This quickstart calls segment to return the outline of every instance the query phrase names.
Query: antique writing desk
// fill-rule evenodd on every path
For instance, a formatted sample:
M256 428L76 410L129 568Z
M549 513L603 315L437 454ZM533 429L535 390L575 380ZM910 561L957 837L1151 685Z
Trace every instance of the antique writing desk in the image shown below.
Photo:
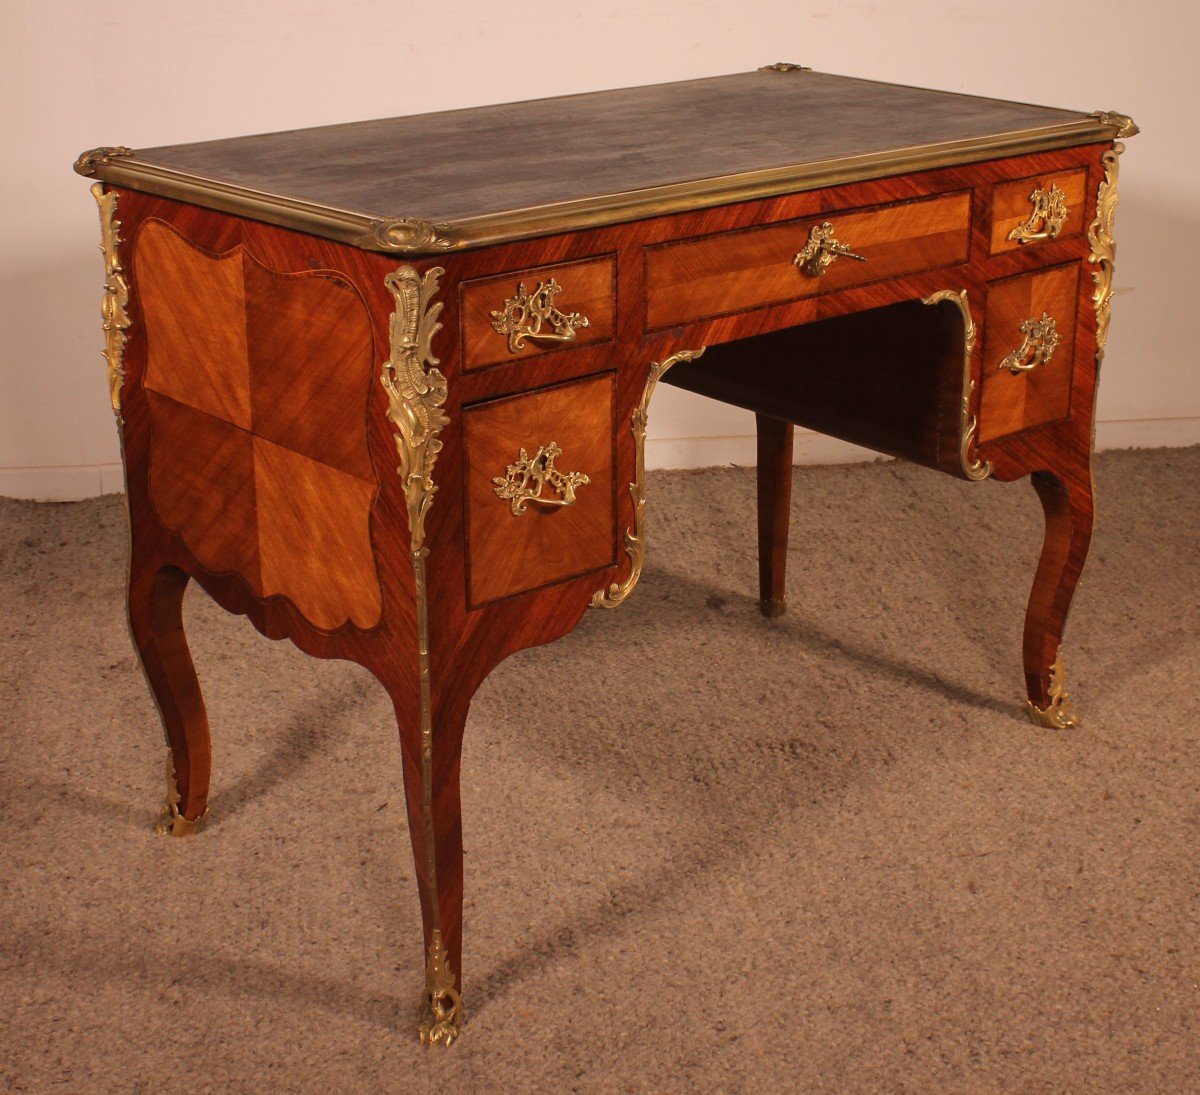
M1096 380L1110 316L1118 155L1135 125L1117 113L1086 114L829 76L781 63L749 74L155 149L101 148L81 155L75 169L96 179L106 271L103 313L112 402L123 439L132 540L128 603L133 638L166 727L170 767L161 831L192 833L206 817L211 749L205 710L183 632L180 602L189 579L272 638L288 637L310 655L353 659L380 679L395 704L424 928L423 1041L450 1043L461 1023L462 854L459 773L463 729L472 693L507 654L563 636L589 608L615 608L635 589L646 555L645 436L650 401L660 378L757 412L760 578L763 613L782 612L793 424L801 424L968 480L1031 478L1046 511L1046 535L1025 621L1023 652L1029 714L1046 727L1073 725L1057 651L1092 529L1091 457Z

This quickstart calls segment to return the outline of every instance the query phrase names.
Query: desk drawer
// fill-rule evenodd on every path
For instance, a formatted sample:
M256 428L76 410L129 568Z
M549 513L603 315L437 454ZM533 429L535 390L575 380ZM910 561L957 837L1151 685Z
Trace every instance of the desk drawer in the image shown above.
M1016 432L1065 418L1069 412L1073 370L1080 267L1073 263L991 284L988 289L984 342L979 442L991 441Z
M896 205L825 214L811 218L663 245L646 252L647 324L652 329L809 296L936 267L966 262L969 253L970 191L966 191ZM841 247L858 257L830 254Z
M467 549L469 599L471 607L612 565L615 561L614 444L614 374L607 374L485 402L465 409Z
M1035 245L1049 239L1064 238L1080 234L1083 230L1088 171L1084 167L1074 170L1027 178L997 185L993 192L990 238L990 252L994 254Z
M585 261L525 270L465 283L462 288L462 342L464 350L464 370L481 368L565 348L612 340L614 326L616 259L611 255Z

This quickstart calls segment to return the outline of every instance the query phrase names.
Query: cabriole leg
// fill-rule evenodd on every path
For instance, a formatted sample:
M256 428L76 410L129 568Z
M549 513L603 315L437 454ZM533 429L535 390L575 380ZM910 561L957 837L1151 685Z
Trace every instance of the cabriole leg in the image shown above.
M757 489L760 609L765 617L778 617L786 611L786 560L789 531L794 428L791 423L756 413L757 437Z
M1045 516L1045 538L1028 605L1024 633L1023 656L1031 719L1039 725L1062 729L1079 724L1065 689L1060 647L1067 616L1087 555L1093 528L1093 497L1090 471L1086 466L1076 475L1060 477L1047 471L1034 473L1031 481L1042 503Z
M421 1043L450 1045L458 1035L463 1018L461 976L463 885L463 860L460 785L461 745L466 709L433 716L416 741L405 730L406 716L397 702L397 715L400 721L404 779L409 826L422 912L426 980L419 1023L419 1035Z
M197 832L207 819L211 756L209 726L200 688L188 647L182 621L182 603L189 576L177 568L141 564L136 560L131 570L128 594L128 614L132 638L150 688L159 710L167 739L167 798L155 828L159 833L182 836Z

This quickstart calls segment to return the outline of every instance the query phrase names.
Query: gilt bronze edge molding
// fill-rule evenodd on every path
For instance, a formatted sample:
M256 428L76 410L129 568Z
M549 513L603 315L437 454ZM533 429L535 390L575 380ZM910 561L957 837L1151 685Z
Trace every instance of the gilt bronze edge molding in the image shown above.
M607 194L436 223L421 218L354 211L244 187L138 159L138 153L125 148L92 150L78 158L76 171L105 182L254 219L374 251L411 255L434 255L767 197L869 180L885 176L1089 144L1110 139L1134 124L1124 115L1083 115L1076 121L988 137L938 143L676 183L624 193Z

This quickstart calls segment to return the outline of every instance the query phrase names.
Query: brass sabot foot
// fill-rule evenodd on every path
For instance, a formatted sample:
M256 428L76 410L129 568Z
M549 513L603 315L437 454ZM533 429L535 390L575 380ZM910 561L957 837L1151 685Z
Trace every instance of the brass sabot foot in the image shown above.
M168 800L164 804L156 821L154 827L156 834L164 836L169 835L179 837L187 836L197 833L203 829L209 817L208 807L195 820L189 820L180 813L176 804Z
M209 817L209 810L207 806L197 818L189 820L180 812L179 805L181 798L178 788L173 760L168 749L166 768L167 792L166 798L154 827L155 832L159 835L186 836L197 833L203 829Z
M1064 688L1064 672L1060 656L1050 668L1049 703L1042 709L1029 700L1027 706L1029 717L1034 724L1051 729L1068 729L1076 727L1080 724L1080 719L1074 710L1069 695Z
M463 1014L461 997L455 988L455 979L449 965L440 930L433 930L426 965L426 986L418 1032L421 1044L428 1045L440 1044L448 1046L458 1037Z
M767 618L776 618L785 614L787 605L785 599L768 598L760 600L759 605L761 614Z

